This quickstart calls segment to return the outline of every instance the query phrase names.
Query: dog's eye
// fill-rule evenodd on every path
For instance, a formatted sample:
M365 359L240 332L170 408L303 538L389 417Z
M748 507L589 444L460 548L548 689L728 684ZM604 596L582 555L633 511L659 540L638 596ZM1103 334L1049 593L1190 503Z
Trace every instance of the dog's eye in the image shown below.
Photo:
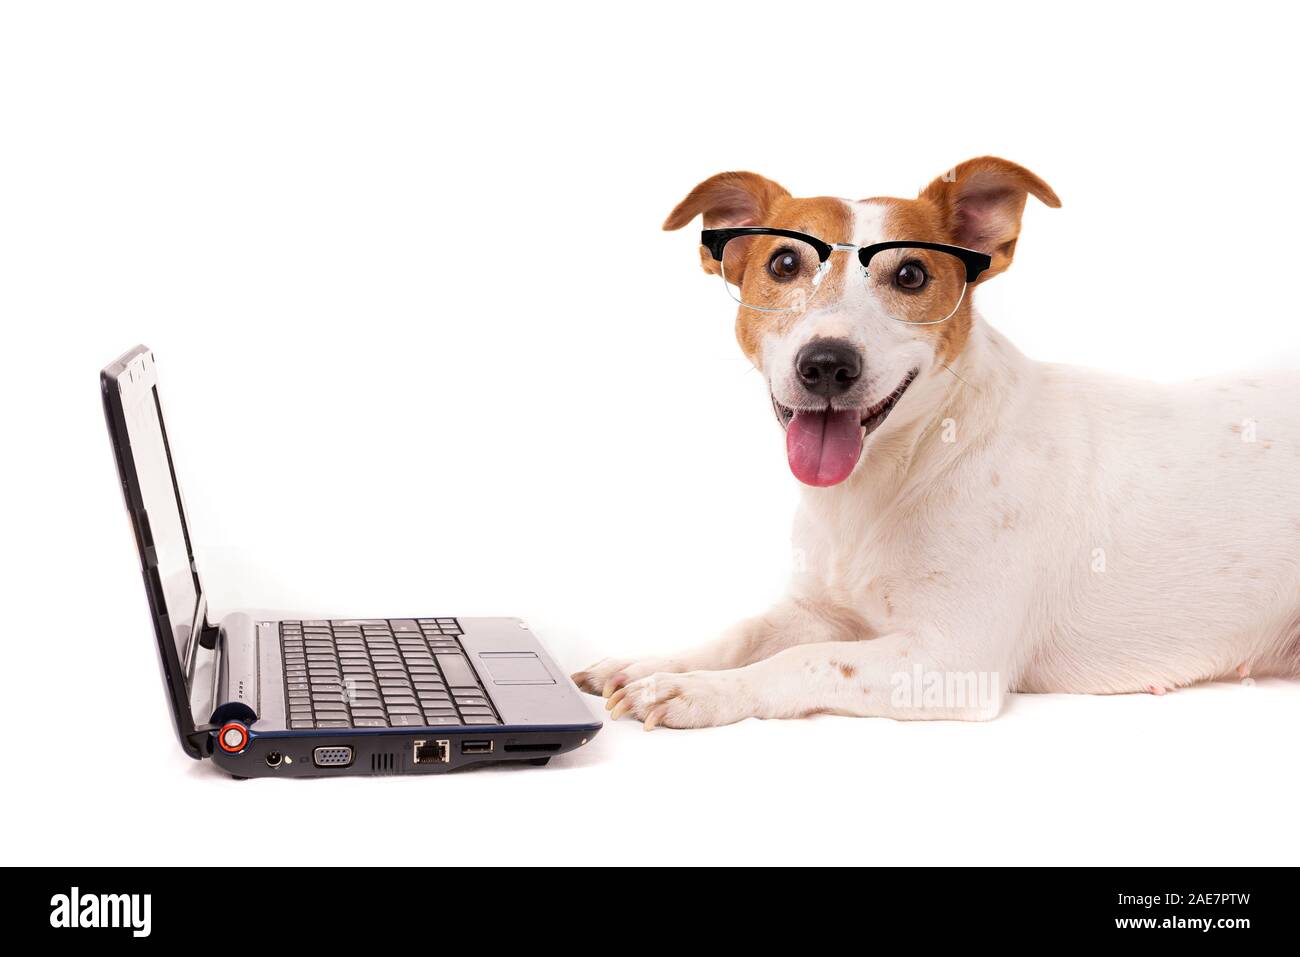
M775 278L782 281L791 279L799 274L801 263L800 256L797 250L785 248L777 251L771 256L767 265L768 272Z
M928 280L928 275L923 267L919 262L911 261L900 266L895 276L895 283L900 288L914 291L923 288Z

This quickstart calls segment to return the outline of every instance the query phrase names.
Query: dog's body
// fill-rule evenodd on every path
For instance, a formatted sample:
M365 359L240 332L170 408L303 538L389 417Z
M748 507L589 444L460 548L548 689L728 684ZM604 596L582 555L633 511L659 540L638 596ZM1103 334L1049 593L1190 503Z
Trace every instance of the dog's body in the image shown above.
M669 658L607 660L574 677L582 687L608 696L615 716L632 713L648 726L698 727L758 717L789 717L821 712L913 718L985 719L996 715L1007 691L1093 693L1156 691L1232 674L1300 675L1300 375L1239 377L1164 387L1028 360L978 317L969 301L944 324L912 328L881 315L844 270L821 304L792 320L741 309L737 329L742 348L767 376L780 419L862 408L866 444L847 478L805 490L794 533L798 568L789 598L710 645ZM676 229L702 211L707 226L757 224L796 229L859 245L891 239L955 242L991 253L995 275L1011 262L1026 194L1060 205L1047 185L1013 163L987 158L961 165L914 200L798 200L754 174L723 174L698 186L665 225ZM839 395L814 402L791 371L811 342L851 343L867 370Z

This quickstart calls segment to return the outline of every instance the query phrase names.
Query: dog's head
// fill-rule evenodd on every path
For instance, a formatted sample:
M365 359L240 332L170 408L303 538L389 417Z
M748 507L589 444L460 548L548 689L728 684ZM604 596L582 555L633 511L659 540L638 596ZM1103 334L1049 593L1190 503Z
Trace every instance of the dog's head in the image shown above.
M740 304L736 328L740 348L766 377L777 418L786 430L790 469L806 485L829 486L845 480L857 466L867 440L925 414L924 393L940 395L942 390L926 387L964 350L973 324L970 289L1011 264L1028 194L1055 208L1061 204L1050 187L1030 171L1000 158L983 157L964 162L926 187L915 200L880 198L855 201L832 198L796 198L775 182L750 172L720 173L699 184L670 214L663 228L675 231L702 214L709 245L700 247L704 271L722 276ZM745 231L767 227L781 232Z

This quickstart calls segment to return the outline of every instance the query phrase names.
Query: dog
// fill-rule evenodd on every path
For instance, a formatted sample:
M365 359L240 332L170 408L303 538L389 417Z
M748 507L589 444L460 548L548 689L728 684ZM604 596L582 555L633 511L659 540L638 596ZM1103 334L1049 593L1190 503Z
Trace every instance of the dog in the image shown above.
M901 321L897 305L921 279L915 266L855 269L852 255L829 255L806 287L815 295L782 312L754 302L801 268L776 236L739 236L718 255L701 246L702 265L741 289L735 330L742 351L766 379L795 475L805 484L793 534L798 559L789 594L766 613L742 622L709 644L673 655L606 659L572 677L584 691L605 696L614 719L632 715L648 729L718 726L750 717L781 718L827 713L907 719L988 720L1001 712L1008 693L1155 693L1215 678L1300 674L1300 374L1270 374L1161 386L1028 359L976 312L972 292L1011 266L1028 197L1059 208L1054 190L1029 170L997 157L980 157L958 165L909 199L795 198L779 184L749 171L717 174L696 186L668 217L663 229L678 230L702 215L705 229L772 227L818 238L835 253L892 241L944 244L981 253L983 265L949 315L959 276L933 293L943 307L922 321Z

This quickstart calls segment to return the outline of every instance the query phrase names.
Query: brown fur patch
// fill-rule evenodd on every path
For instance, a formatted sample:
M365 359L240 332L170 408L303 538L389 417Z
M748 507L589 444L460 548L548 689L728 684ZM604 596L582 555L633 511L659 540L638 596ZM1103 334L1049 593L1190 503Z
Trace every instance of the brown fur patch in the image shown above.
M826 197L808 198L787 197L778 201L769 211L763 225L802 232L830 243L851 241L852 211L844 200ZM763 337L770 329L782 334L799 318L797 314L773 314L743 307L738 310L736 324L737 341L748 358L757 365L761 363L761 346ZM760 261L766 257L765 245L754 243L745 251L748 259L735 274L741 277L749 268L764 268ZM835 271L818 295L833 298L837 293Z
M886 205L884 234L886 239L905 239L952 244L954 240L947 230L947 212L934 202L924 198L909 200L881 198L872 201ZM919 325L915 327L918 333L929 338L936 356L941 363L949 363L958 356L968 340L973 320L969 290L956 313L948 320L931 325ZM958 275L943 277L950 282L963 282L965 278Z
M850 679L856 674L856 670L852 665L836 662L835 665L842 676L846 679Z
M665 231L677 230L687 225L698 216L702 216L704 228L765 225L769 210L781 200L790 198L789 192L779 184L752 172L737 171L719 173L700 183L672 210L662 227ZM722 266L702 244L699 251L702 268L708 273L721 276Z
M702 214L704 228L756 225L780 227L804 232L830 242L848 242L853 218L847 204L840 199L822 198L794 199L784 187L755 173L741 171L720 173L698 184L670 213L663 225L664 230L680 229ZM742 350L755 364L759 364L762 335L774 323L789 324L793 319L742 307L738 312L736 334ZM750 260L762 251L762 243L734 239L725 250L727 277L741 282ZM700 252L702 267L711 274L722 274L721 264L701 245Z
M730 226L759 225L766 213L778 200L789 197L788 191L775 182L752 172L738 171L717 174L697 185L672 211L662 225L665 231L680 229L699 215L703 215L705 228L718 228Z
M945 214L944 228L952 243L988 253L992 256L991 268L981 275L980 281L1002 272L1010 265L1019 233L1021 216L1028 197L1032 195L1049 207L1056 208L1061 205L1059 198L1047 183L1027 169L998 157L984 156L961 163L947 175L933 180L920 194L917 199L931 203Z
M890 200L889 225L890 239L900 229L897 238L911 238L948 243L989 253L993 263L976 280L974 286L1005 270L1012 262L1026 200L1031 194L1052 209L1061 206L1060 200L1046 182L1025 168L997 157L983 156L961 163L946 175L931 182L914 201ZM970 289L957 312L948 321L924 328L932 335L936 357L946 365L958 356L969 339L972 321Z

